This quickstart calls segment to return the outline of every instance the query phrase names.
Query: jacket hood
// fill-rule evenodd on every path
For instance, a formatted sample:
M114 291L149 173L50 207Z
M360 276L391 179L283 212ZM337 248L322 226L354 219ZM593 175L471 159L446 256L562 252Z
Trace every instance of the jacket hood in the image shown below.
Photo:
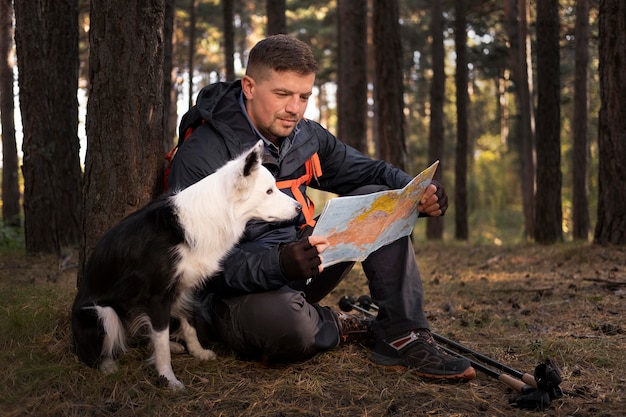
M220 82L208 85L202 89L199 93L196 101L196 105L203 119L208 121L213 119L213 112L219 102L230 92L235 89L240 90L241 88L241 80L236 80L238 81L228 83L226 82Z

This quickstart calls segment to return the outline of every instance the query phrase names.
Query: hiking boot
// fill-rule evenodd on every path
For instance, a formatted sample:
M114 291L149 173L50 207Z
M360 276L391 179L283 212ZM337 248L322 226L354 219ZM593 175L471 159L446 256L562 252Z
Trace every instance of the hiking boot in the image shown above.
M378 365L413 369L417 375L427 378L469 380L475 378L476 373L469 360L453 356L443 351L434 340L429 330L425 329L418 330L409 332L399 337L378 342L370 356L370 360Z
M338 326L341 333L340 343L358 343L368 347L373 347L376 342L373 326L374 319L359 317L341 311L337 313Z

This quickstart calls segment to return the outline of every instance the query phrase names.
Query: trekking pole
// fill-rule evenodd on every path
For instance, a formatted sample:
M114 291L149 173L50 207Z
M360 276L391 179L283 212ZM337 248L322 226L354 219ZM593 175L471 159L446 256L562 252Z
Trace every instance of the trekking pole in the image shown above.
M488 376L496 379L508 386L519 393L526 394L536 389L523 381L505 373L499 372L485 366L480 363L460 354L445 346L439 345L439 347L450 355L462 358L468 360L475 369L487 375Z
M527 392L530 387L522 381L504 373L499 373L477 362L465 357L454 351L444 346L439 346L445 351L454 356L465 358L471 363L474 368L504 383L518 392L522 393ZM371 317L375 317L377 315L368 309L371 308L378 310L378 306L372 303L370 299L366 300L363 296L359 297L359 306L355 301L354 297L348 296L343 296L339 302L339 306L342 311L348 312L354 310L356 310ZM363 308L366 306L370 308Z
M549 360L537 366L535 370L535 376L514 369L469 348L435 333L430 332L438 342L443 343L467 353L497 368L500 372L496 371L441 344L438 346L444 351L452 355L468 360L473 367L479 371L502 382L522 395L516 398L509 399L509 403L519 408L541 410L548 406L553 399L562 398L563 392L560 386L561 378L557 369L552 366ZM364 295L358 298L357 305L354 298L349 296L344 296L340 302L340 308L346 312L356 309L371 317L377 316L368 309L380 310L374 303L369 296Z
M471 355L483 362L499 370L507 373L521 380L526 384L534 388L537 388L537 383L534 376L512 368L499 362L494 359L473 350L465 346L460 343L456 342L434 332L431 332L433 336L438 342L446 344L460 351ZM378 310L378 306L372 302L371 296L363 295L356 300L360 307L356 305L353 306L361 311L364 309L371 309ZM355 300L351 297L347 297L352 301Z
M370 317L376 317L376 314L363 307L358 305L353 297L349 296L343 296L340 300L338 304L341 310L345 312L348 312L352 310L357 310L366 315Z
M433 337L439 342L450 346L460 351L471 355L483 362L498 369L499 370L507 373L519 379L533 388L537 388L537 383L534 376L512 368L493 359L485 355L475 351L463 345L462 344L446 338L436 333L432 332Z

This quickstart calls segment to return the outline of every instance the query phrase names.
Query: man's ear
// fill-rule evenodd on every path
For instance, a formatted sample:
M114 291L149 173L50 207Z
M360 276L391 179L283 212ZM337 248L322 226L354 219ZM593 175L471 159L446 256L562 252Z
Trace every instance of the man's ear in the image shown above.
M241 80L242 90L245 96L248 100L253 98L253 91L256 84L255 80L251 77L249 75L245 75Z

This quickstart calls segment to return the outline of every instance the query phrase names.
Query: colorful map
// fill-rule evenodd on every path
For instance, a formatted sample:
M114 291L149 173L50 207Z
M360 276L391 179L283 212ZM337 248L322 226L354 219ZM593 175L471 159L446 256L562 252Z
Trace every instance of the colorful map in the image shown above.
M432 178L440 161L436 161L412 180L404 188L397 190L391 190L365 195L339 197L330 199L326 204L314 228L313 235L318 236L325 236L331 244L322 254L323 266L328 266L345 261L362 261L371 253L383 246L411 233L418 218L417 206Z

